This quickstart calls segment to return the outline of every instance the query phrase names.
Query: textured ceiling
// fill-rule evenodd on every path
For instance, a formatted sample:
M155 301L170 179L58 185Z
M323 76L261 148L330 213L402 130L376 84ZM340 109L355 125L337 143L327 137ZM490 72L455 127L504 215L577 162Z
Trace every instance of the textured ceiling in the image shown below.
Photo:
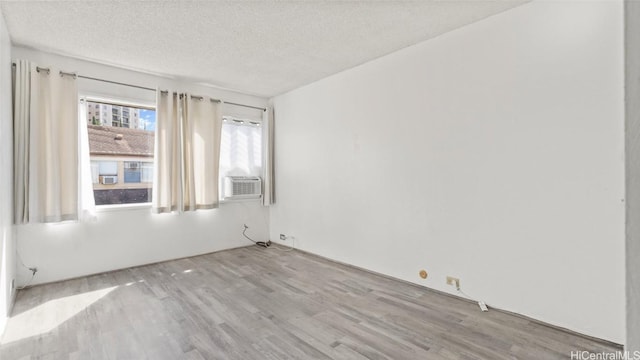
M519 5L528 0L501 1L497 0L423 0L419 1L92 1L0 1L0 6L14 44L132 69L156 73L268 97L279 94L408 46L412 45Z

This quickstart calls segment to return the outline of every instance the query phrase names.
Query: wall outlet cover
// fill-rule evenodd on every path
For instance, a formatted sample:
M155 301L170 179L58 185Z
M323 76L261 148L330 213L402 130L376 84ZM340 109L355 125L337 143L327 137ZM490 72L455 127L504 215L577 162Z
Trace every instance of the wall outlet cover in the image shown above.
M482 311L483 312L487 312L489 311L487 306L483 301L479 301L478 304L480 308Z

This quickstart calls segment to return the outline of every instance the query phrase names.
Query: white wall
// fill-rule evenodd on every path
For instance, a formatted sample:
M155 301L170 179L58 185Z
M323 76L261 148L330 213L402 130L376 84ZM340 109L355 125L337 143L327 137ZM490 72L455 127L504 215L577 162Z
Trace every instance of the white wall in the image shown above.
M0 199L3 199L0 203L0 336L3 332L14 298L14 292L11 287L11 283L15 276L16 264L15 238L12 218L13 176L12 140L13 136L12 123L11 70L11 43L2 13L0 13Z
M276 97L276 171L277 203L271 210L270 232L273 240L281 232L295 237L297 248L447 292L456 292L444 283L447 275L459 277L464 291L490 305L621 344L625 341L623 58L623 2L533 2ZM423 268L430 273L428 280L420 280L417 273Z
M633 351L640 351L640 2L630 2L625 2L625 37L626 71L625 75L626 119L626 184L627 214L626 258L627 304L627 337L626 350Z
M96 223L67 223L17 226L17 249L26 266L36 266L39 270L32 284L48 282L165 260L195 255L235 247L252 245L241 236L244 222L250 227L249 234L258 240L265 240L268 235L268 210L256 200L221 204L219 209L200 211L194 213L153 215L148 208L100 212ZM52 66L82 75L153 88L170 89L190 92L197 95L205 95L233 102L265 107L266 99L241 94L182 82L178 80L150 75L40 52L20 47L13 47L13 59L28 59L36 62L40 66ZM125 97L142 103L154 101L155 92L79 79L79 92L110 97ZM261 118L262 111L228 106L222 111L226 114ZM30 277L30 273L20 265L18 269L20 285L26 283Z

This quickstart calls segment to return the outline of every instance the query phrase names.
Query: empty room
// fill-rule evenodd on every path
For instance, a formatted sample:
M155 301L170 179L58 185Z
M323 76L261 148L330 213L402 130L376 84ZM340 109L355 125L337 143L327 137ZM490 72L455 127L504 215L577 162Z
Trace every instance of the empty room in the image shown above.
M229 1L0 1L0 360L54 359L591 359L640 360L640 2L619 0Z

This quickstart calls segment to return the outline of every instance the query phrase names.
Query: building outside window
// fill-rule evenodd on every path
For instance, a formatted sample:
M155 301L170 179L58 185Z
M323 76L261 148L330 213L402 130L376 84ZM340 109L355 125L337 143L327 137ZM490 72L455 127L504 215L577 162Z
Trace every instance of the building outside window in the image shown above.
M146 129L139 120L141 111L145 111L145 109L133 106L119 105L108 103L100 103L93 101L87 101L87 120L88 124L106 126L121 127L139 129Z
M134 203L150 203L153 183L155 124L155 109L107 103L100 103L96 101L87 101L89 109L93 104L95 108L106 108L112 119L105 121L93 114L87 117L87 123L94 195L97 205L129 204ZM145 125L144 129L129 127L130 121L121 121L115 113L125 112L131 114L139 114L142 110L145 115Z

